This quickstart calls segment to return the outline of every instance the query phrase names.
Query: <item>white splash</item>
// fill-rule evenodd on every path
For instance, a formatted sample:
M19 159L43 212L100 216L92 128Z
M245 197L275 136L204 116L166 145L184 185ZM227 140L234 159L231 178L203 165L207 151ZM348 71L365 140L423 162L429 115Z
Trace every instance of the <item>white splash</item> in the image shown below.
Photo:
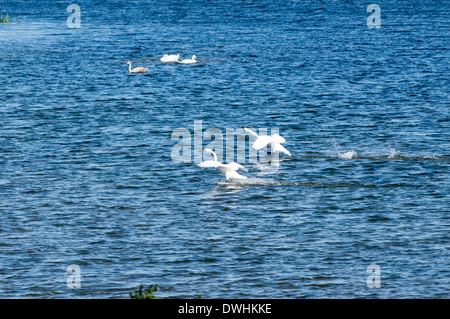
M276 185L280 184L280 182L276 182L272 180L270 180L259 178L251 178L253 177L243 180L222 181L216 182L220 185L231 186L263 186Z
M356 155L357 152L353 150L351 151L350 151L343 153L339 153L338 156L339 158L344 159L352 159L354 155Z
M389 154L388 158L395 158L397 155L397 151L389 145L390 156Z

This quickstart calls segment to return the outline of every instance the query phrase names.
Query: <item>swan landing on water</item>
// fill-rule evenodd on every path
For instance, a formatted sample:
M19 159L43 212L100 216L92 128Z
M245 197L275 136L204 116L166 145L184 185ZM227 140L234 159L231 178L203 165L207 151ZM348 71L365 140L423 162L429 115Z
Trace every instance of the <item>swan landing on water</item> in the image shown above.
M290 152L280 144L286 142L286 140L278 134L274 134L270 136L266 135L259 135L256 133L245 127L241 128L246 132L250 133L256 137L256 139L252 146L254 149L259 150L268 145L270 146L272 153L278 152L286 154L290 156L292 156Z
M131 61L128 61L127 63L129 66L129 74L131 75L133 73L142 73L147 71L148 69L149 68L137 67L133 69L131 67Z
M224 164L220 163L217 159L217 155L211 149L207 148L206 148L201 152L208 152L214 155L214 160L210 160L202 162L203 163L198 164L199 167L213 167L218 169L221 173L225 175L227 181L232 180L240 180L247 179L247 177L240 174L236 171L240 169L246 172L248 172L248 170L243 166L235 162L227 163L229 164Z

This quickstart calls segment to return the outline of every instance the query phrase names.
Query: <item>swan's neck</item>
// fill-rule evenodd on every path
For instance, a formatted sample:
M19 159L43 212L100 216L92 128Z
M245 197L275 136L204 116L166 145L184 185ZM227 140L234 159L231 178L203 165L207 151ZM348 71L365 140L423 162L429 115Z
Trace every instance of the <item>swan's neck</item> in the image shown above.
M214 161L218 162L216 161L218 161L217 156L214 151L211 150L210 152L212 153L214 157Z
M131 66L131 63L129 63L129 70L130 74L132 70Z
M259 135L247 128L245 128L244 131L245 131L255 136L255 137L259 137Z

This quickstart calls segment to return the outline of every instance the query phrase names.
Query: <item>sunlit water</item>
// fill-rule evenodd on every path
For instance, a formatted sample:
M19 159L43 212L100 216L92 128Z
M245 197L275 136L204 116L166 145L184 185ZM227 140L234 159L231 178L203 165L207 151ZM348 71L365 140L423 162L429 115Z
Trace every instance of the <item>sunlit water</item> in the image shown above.
M72 1L15 1L0 4L14 22L0 25L0 295L5 298L129 298L128 293L143 284L158 284L161 297L248 298L449 298L450 155L449 71L449 6L439 1L380 1L382 28L370 29L366 24L368 1L202 1L77 1L81 9L81 28L68 29L66 8ZM278 129L293 157L282 157L278 167L245 160L247 181L229 182L215 169L198 168L196 163L174 163L170 153L178 141L170 139L174 129L185 128L194 134L194 121L201 121L203 130L216 127L221 131L243 127ZM165 53L189 58L195 53L199 62L195 65L162 64L159 59ZM77 264L81 271L81 288L68 288L66 266ZM380 266L381 288L367 287L368 265ZM128 76L127 61L150 68L147 73ZM338 154L355 151L351 159L340 158Z

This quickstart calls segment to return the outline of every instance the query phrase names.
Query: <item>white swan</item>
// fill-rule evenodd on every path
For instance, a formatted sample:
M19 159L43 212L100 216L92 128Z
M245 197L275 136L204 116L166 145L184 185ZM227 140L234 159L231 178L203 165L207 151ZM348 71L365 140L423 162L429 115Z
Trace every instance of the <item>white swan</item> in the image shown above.
M178 62L179 60L179 54L177 55L170 55L164 54L162 58L160 60L165 63L168 62Z
M178 63L186 64L190 64L195 63L197 62L196 58L198 58L194 55L193 54L192 59L185 59Z
M339 158L344 159L351 159L357 152L353 150L354 151L349 151L345 153L339 153L338 156Z
M128 61L127 63L129 66L129 74L133 73L137 73L146 72L148 69L149 68L137 67L133 69L131 67L131 61Z
M254 149L259 150L268 145L270 146L272 153L278 152L288 154L286 155L292 156L290 152L284 148L281 144L282 143L286 142L286 140L278 134L274 134L270 136L266 135L259 135L249 129L245 127L241 128L247 132L255 136L257 138L256 139L252 146Z
M217 168L220 172L224 174L227 180L238 180L247 179L247 177L240 174L236 171L240 169L247 172L249 171L243 166L235 162L232 162L227 164L223 164L218 161L215 152L208 148L206 148L201 152L208 152L214 155L214 160L210 160L202 162L203 163L198 164L199 167L212 167Z

